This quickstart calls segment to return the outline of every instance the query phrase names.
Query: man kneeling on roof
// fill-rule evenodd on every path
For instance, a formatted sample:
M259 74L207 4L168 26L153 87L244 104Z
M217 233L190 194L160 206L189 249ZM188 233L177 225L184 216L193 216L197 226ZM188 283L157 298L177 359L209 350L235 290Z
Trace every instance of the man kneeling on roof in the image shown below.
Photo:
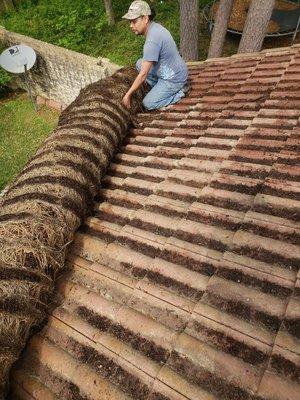
M176 44L169 31L161 25L153 21L155 14L146 1L136 0L131 4L128 11L123 17L130 21L130 29L137 35L144 35L146 38L143 51L143 58L137 61L136 66L139 73L137 77L123 99L123 104L130 109L131 103L131 96L146 80L152 88L143 100L144 107L148 110L158 109L178 102L185 95L188 72L186 64L179 54Z

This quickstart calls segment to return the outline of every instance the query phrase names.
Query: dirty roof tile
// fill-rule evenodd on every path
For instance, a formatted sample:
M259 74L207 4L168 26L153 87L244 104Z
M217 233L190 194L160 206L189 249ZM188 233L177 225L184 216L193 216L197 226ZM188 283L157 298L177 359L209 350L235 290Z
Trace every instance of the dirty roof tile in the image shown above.
M93 214L79 230L69 251L68 274L60 276L56 293L57 306L43 332L32 339L13 375L15 392L21 399L34 398L53 399L76 395L85 400L200 400L276 400L296 400L299 396L299 310L300 266L299 239L300 203L299 194L300 46L293 47L194 63L189 66L192 89L182 101L166 110L138 114L136 127L131 129L123 146L115 157L99 189Z

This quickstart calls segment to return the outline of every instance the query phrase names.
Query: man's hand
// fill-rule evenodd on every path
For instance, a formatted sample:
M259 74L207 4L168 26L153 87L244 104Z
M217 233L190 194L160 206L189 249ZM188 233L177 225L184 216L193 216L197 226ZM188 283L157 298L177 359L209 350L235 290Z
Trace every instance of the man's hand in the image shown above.
M131 108L131 97L134 92L141 86L146 79L149 72L154 62L150 61L143 61L142 63L141 70L132 85L128 92L125 95L122 100L122 104L129 109Z
M125 107L129 109L131 108L131 97L127 92L126 95L123 97L122 102Z

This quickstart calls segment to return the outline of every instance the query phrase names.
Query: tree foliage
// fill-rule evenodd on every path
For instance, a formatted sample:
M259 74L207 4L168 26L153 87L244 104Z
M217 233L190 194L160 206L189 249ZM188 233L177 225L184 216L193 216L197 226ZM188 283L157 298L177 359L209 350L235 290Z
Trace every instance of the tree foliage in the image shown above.
M133 64L141 56L144 38L138 37L132 34L127 21L121 18L127 11L132 0L111 0L116 23L113 27L109 25L106 14L104 0L21 0L16 6L16 10L11 10L0 16L0 22L6 29L57 45L95 57L107 57L112 61L121 65ZM155 0L151 2L157 12L156 21L161 23L170 31L178 46L180 41L179 22L179 2L174 0ZM202 51L201 59L205 57L206 49L204 49L205 42L201 41ZM199 0L200 9L211 0Z

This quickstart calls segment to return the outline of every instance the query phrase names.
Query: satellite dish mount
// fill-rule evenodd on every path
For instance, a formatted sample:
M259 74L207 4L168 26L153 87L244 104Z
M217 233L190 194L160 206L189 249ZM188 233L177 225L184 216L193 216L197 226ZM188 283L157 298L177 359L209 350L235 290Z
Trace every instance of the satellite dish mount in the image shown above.
M31 100L36 111L38 110L33 97L28 76L28 72L32 67L35 63L36 59L36 54L33 49L26 45L21 44L12 46L2 52L0 56L0 66L4 68L6 71L17 74L24 74L24 78L27 89Z

